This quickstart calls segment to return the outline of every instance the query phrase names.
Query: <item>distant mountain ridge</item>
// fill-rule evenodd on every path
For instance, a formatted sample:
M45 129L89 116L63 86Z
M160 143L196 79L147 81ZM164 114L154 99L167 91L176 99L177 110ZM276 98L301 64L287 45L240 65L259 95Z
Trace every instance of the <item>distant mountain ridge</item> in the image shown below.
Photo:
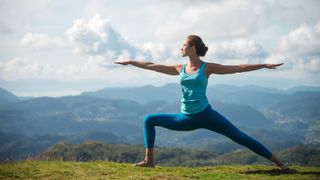
M33 137L25 139L25 142L30 142L32 138L37 139L37 136L44 136L40 143L33 146L38 148L47 146L54 142L50 136L71 136L70 142L80 142L96 138L107 140L103 136L113 139L115 143L124 142L132 144L143 144L143 117L148 114L157 113L178 113L180 109L180 88L178 84L169 84L159 87L151 86L124 88L108 88L95 92L88 92L77 96L45 97L22 99L5 90L1 94L3 98L7 96L12 100L0 107L0 131L11 133L19 133ZM312 144L320 144L319 117L320 107L318 103L320 99L320 92L306 87L282 90L257 86L243 86L218 85L208 87L208 98L212 107L222 114L243 131L265 143L272 148L285 148L305 143ZM205 130L200 130L189 132L177 132L157 127L157 145L164 147L202 147L208 149L214 149L219 153L232 151L240 147L221 135ZM12 150L16 147L25 149L24 141L18 136L7 136L12 139L12 144L2 139L0 149ZM14 137L20 141L14 141Z
M18 102L20 100L19 97L16 96L12 93L2 88L0 88L0 106L2 106L7 105L11 103Z
M172 102L179 101L181 96L180 89L179 85L178 84L170 83L172 84L167 84L163 86L159 87L148 85L147 86L135 87L110 88L106 88L93 92L85 92L80 95L83 96L88 96L101 98L114 99L128 99L136 101L142 103L146 103L154 101L167 101Z
M265 109L275 104L280 101L290 97L290 95L300 91L309 92L320 92L320 87L302 86L295 87L288 89L278 89L274 88L251 85L245 86L236 86L230 85L221 84L217 85L209 86L207 90L207 95L209 99L213 100L217 100L226 103L243 104L248 105L254 108L261 109ZM85 92L80 95L100 98L113 99L127 99L136 101L143 104L155 101L164 101L170 103L176 102L180 102L181 96L181 88L179 84L174 83L170 83L159 87L150 85L146 86L125 88L126 87L118 88L107 88L92 92Z

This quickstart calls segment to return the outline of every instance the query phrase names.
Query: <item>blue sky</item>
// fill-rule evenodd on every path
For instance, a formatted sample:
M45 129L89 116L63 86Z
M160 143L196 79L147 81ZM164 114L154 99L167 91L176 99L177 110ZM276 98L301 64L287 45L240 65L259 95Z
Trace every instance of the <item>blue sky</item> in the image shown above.
M210 49L203 60L216 63L232 65L250 63L285 63L282 67L276 70L265 69L252 72L229 75L217 75L211 77L210 84L257 85L280 88L286 88L299 85L306 85L319 86L320 58L320 1L304 0L263 1L247 0L206 0L202 1L180 0L173 1L163 0L112 1L104 0L55 1L51 0L0 0L0 86L18 95L25 96L58 96L96 90L104 87L153 85L160 86L167 83L178 82L178 77L165 75L128 66L113 65L113 61L119 59L133 59L146 60L166 64L186 63L188 59L180 57L180 48L186 36L190 34L199 34Z

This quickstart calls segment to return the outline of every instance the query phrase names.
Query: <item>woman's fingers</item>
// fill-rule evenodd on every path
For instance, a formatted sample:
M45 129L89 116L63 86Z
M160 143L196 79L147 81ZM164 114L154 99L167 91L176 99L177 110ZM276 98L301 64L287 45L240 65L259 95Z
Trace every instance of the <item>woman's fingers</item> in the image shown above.
M282 63L278 63L280 64L268 64L267 63L266 68L272 69L276 69L277 66L280 66L284 64Z
M114 61L115 64L128 65L129 63L129 61Z
M280 64L275 64L276 66L280 66L284 64L282 63L278 63Z

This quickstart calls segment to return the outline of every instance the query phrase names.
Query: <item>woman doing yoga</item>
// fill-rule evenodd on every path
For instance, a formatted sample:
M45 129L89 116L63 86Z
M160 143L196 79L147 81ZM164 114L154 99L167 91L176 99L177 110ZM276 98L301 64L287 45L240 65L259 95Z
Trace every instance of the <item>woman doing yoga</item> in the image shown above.
M205 56L208 49L205 45L200 37L196 35L190 35L185 40L181 49L181 56L190 58L187 64L167 65L156 64L151 62L139 61L119 61L113 62L119 64L126 65L130 64L141 68L155 71L171 75L180 75L180 82L182 91L181 108L181 113L175 114L155 114L147 115L144 120L144 142L146 150L145 159L141 162L133 164L136 166L145 167L154 167L154 146L156 133L155 130L155 126L157 126L179 131L188 131L203 128L219 133L244 146L261 156L262 156L278 165L282 169L288 169L287 166L277 159L266 147L256 140L241 131L222 115L213 109L211 107L206 96L206 90L209 76L212 74L226 74L237 73L256 70L263 68L274 69L283 64L252 64L230 65L224 65L213 63L204 62L198 57Z

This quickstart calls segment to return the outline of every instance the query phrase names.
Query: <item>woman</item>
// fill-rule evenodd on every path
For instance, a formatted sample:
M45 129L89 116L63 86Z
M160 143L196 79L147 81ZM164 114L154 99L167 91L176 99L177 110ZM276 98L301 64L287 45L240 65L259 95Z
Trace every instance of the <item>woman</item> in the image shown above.
M180 75L180 82L182 90L181 109L181 113L177 114L154 114L146 116L144 120L144 141L146 149L145 159L141 162L133 164L136 166L145 167L154 167L154 158L155 126L165 127L172 130L187 131L203 128L208 129L226 136L232 140L242 145L247 147L259 155L264 157L275 163L277 165L283 170L288 169L287 166L280 161L263 145L254 139L242 132L237 128L223 116L211 108L206 97L206 90L209 76L212 74L227 74L243 72L257 70L263 68L274 69L283 64L246 64L231 66L224 65L213 63L208 63L203 61L198 57L205 56L208 49L205 45L200 37L196 35L190 35L185 40L181 49L181 53L182 57L189 57L189 61L187 64L167 65L155 64L151 62L137 61L117 61L116 64L126 65L130 64L141 68L155 71L171 75Z

